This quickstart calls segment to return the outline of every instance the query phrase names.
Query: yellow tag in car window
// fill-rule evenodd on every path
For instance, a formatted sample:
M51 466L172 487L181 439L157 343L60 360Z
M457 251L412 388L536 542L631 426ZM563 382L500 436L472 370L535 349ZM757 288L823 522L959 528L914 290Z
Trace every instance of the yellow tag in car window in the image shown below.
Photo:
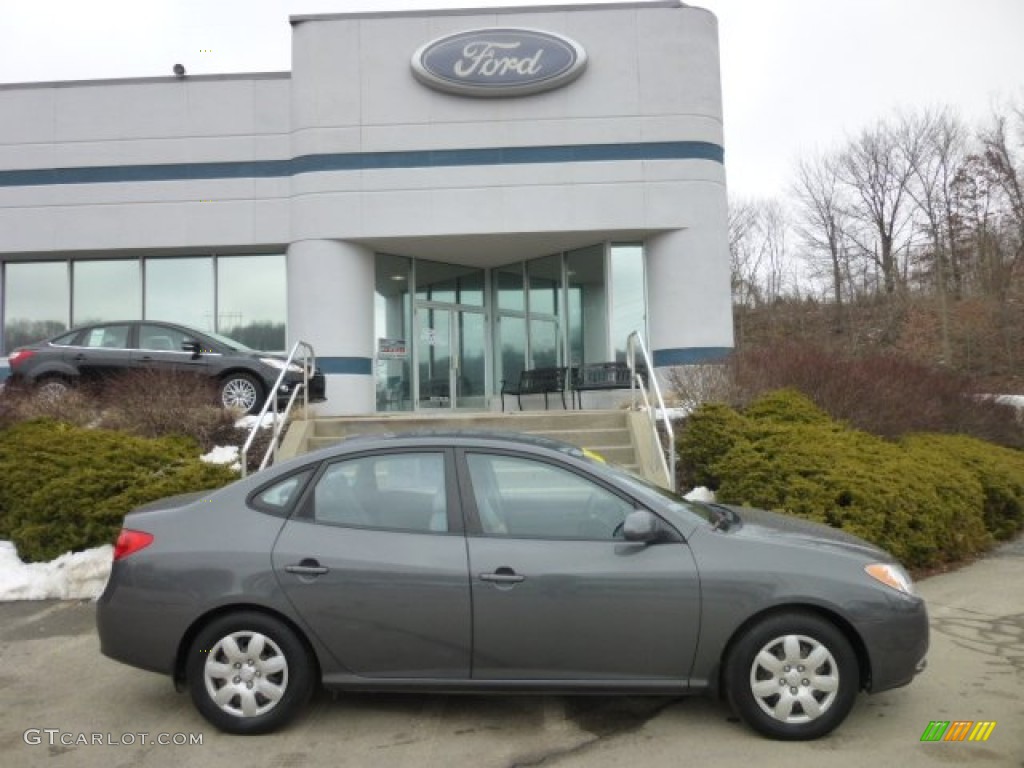
M599 454L587 448L583 448L582 451L585 456L589 458L602 463L606 463L605 458Z

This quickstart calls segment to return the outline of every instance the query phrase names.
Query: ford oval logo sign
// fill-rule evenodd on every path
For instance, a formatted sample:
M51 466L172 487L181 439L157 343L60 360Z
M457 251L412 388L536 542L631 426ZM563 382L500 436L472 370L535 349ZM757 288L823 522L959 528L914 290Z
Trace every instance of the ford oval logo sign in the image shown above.
M491 97L527 95L556 88L566 84L580 75L586 64L586 53L579 44L565 37L537 30L506 28L491 28L461 32L431 41L417 50L412 59L413 72L420 81L432 88L461 95Z

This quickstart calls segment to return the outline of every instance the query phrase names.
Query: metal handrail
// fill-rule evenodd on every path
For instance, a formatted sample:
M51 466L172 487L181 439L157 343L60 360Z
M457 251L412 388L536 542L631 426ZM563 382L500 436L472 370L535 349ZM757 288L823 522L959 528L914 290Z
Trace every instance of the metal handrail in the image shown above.
M653 362L638 331L633 331L627 339L627 361L630 372L632 408L638 411L637 390L641 394L643 401L643 409L647 412L652 434L652 441L658 445L658 456L667 481L672 491L677 491L676 472L676 450L674 432L654 369ZM645 383L637 373L636 364L636 347L640 349L650 383L651 389L655 397L668 441L668 457L658 434L657 425L657 416L652 408Z
M297 341L293 346L273 386L267 396L266 401L240 452L241 470L241 477L247 476L247 457L258 430L262 428L264 418L271 409L273 413L273 435L257 471L265 469L272 457L276 461L283 427L300 392L303 399L303 407L308 409L309 372L315 368L315 353L313 347L307 342ZM302 351L303 382L294 389L282 414L278 412L278 392L283 382L289 366L292 364L301 347Z

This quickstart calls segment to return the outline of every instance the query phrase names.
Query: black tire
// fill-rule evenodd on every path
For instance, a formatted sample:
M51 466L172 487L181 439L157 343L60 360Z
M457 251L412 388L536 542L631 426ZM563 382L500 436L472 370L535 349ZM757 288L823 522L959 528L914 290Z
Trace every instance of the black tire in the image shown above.
M306 647L294 632L281 621L257 612L245 611L219 617L203 628L197 635L189 651L186 672L191 698L202 716L222 731L237 734L260 734L278 729L294 718L307 702L314 688L316 666Z
M226 408L233 408L248 414L258 413L263 404L263 384L253 375L241 372L228 374L220 383L219 394L221 405Z
M48 375L36 381L35 388L35 395L40 399L50 401L55 401L61 399L71 390L72 386L71 382L67 379L58 375Z
M829 733L843 721L852 707L860 687L860 671L857 657L849 641L835 625L817 616L806 613L791 612L767 617L747 630L732 647L725 661L724 687L733 710L753 729L768 737L783 740L812 740ZM765 662L772 655L777 661Z

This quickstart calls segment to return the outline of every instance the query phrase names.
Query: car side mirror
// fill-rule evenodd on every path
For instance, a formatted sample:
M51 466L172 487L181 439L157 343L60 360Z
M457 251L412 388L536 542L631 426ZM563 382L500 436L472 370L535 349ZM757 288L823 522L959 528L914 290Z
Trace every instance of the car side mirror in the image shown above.
M640 509L629 513L624 520L623 529L623 537L626 541L648 543L653 543L661 537L662 529L658 518L647 510Z
M201 351L201 346L198 341L189 339L184 341L181 346L182 350L191 353L194 358L199 358Z

